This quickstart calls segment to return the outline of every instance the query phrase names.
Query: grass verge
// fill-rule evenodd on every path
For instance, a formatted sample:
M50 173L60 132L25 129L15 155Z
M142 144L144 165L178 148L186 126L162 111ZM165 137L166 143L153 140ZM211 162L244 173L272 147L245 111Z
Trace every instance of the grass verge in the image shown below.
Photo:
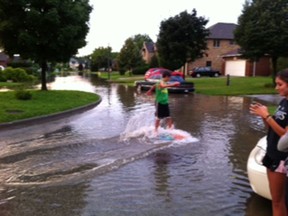
M276 92L272 84L272 77L230 77L230 83L231 84L227 85L227 77L220 77L218 78L189 78L186 80L194 82L195 88L195 92L200 94L211 95L224 95L229 96L242 95L265 94L275 94Z
M17 87L21 85L20 83L10 82L0 82L0 89L3 88L10 88Z
M119 72L111 72L109 77L109 75L108 72L90 72L93 74L97 74L100 78L105 80L109 82L116 83L122 83L130 86L134 86L135 85L134 82L138 80L144 80L144 75L129 75L129 73L125 73L124 75L120 75Z
M32 90L32 100L20 100L16 99L14 91L4 92L0 92L0 123L10 122L23 119L56 113L67 110L79 107L90 104L96 102L99 98L99 96L93 93L90 93L78 91L57 91L53 90L48 91Z
M242 95L265 94L277 94L272 84L272 77L230 77L229 85L227 85L227 77L221 76L223 77L214 78L206 77L196 78L186 77L186 81L194 83L195 87L195 92L200 94L211 95L224 95L229 96ZM128 85L133 86L136 80L144 80L144 75L136 75L130 76L127 74L121 76L118 72L112 72L110 75L110 82L123 83ZM107 72L98 73L98 76L103 79L108 80L108 76Z

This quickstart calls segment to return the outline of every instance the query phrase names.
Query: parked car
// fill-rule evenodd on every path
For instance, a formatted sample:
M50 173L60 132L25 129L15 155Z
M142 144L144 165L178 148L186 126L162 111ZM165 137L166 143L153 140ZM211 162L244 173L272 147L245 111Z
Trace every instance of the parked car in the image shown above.
M262 160L266 152L266 147L267 143L266 136L260 139L250 153L248 158L247 165L247 169L248 177L252 190L257 194L263 197L271 200L271 195L269 187L269 184L267 176L266 169L267 168L262 165Z
M219 70L215 70L210 67L197 67L193 69L190 73L192 77L199 77L204 76L217 77L221 75L220 71Z
M176 87L169 87L168 90L171 93L185 93L194 92L194 83L192 82L186 82L184 79L184 74L181 72L176 71L172 71L168 69L162 68L150 68L145 74L144 81L136 81L135 84L136 88L140 90L147 91L154 85L162 79L162 74L166 71L170 72L171 73L171 77L170 82L180 82L180 85Z
M172 71L168 69L162 68L152 68L148 70L147 70L145 74L144 79L147 81L156 81L162 78L162 74L166 71L167 71L172 74L170 75L172 76L171 79L176 78L174 77L183 78L179 80L182 81L184 81L184 74L181 72L176 71Z

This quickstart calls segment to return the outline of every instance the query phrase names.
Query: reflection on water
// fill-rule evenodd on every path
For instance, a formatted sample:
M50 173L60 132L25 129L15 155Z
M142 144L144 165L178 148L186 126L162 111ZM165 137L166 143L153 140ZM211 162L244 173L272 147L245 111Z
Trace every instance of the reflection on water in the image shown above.
M120 139L126 128L139 129L141 123L154 125L154 99L137 93L133 87L103 83L95 77L87 78L72 76L58 79L48 87L54 89L73 89L94 92L101 95L102 101L98 106L84 113L60 120L6 132L0 132L1 139L0 160L0 181L1 185L0 196L0 215L26 216L35 215L62 216L121 215L214 215L271 215L270 202L253 194L248 182L246 170L247 157L259 138L265 134L261 120L249 114L249 105L252 98L238 97L216 97L193 94L177 95L170 94L171 111L176 127L196 137L199 141L176 146L167 144L155 145L137 137L124 141ZM136 116L137 121L132 124L131 118Z

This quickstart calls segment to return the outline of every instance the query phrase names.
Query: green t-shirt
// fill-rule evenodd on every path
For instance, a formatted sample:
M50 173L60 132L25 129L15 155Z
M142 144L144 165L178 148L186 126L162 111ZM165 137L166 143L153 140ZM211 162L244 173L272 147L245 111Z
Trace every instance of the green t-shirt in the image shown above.
M160 83L159 81L156 85L156 102L157 102L161 104L168 104L168 89L166 88L160 88ZM160 82L164 82L162 83L167 84L163 81Z

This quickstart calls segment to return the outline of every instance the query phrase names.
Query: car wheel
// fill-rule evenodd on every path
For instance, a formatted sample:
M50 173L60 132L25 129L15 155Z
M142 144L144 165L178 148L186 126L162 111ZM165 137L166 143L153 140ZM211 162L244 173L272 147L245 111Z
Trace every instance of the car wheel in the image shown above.
M202 76L198 73L199 74L196 74L197 79L198 78Z
M214 77L218 77L219 75L220 74L216 73L215 72Z

